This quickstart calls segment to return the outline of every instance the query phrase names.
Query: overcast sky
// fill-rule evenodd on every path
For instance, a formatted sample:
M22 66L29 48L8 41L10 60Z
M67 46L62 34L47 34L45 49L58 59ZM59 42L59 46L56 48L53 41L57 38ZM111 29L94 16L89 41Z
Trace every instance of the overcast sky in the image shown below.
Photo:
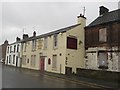
M23 28L25 28L24 33L28 33L30 37L31 36L33 31L35 30L37 33L37 35L52 31L68 26L73 25L77 23L77 16L81 13L83 13L83 9L84 5L86 9L85 12L85 16L87 19L87 25L91 22L97 17L99 16L99 6L103 6L102 5L106 7L111 11L117 9L118 9L118 2L2 2L2 6L0 3L0 9L2 9L2 32L1 34L0 32L0 37L2 33L2 39L1 41L0 39L0 44L4 42L3 41L7 39L10 43L13 42L15 42L16 37L18 36L18 37L22 38L23 30ZM1 17L0 19L1 21Z

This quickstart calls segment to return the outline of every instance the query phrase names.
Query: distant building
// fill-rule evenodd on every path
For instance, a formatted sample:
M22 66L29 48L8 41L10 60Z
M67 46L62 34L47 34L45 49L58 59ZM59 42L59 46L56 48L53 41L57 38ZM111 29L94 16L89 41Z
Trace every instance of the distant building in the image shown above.
M5 44L0 45L0 60L3 60L4 63L6 55L6 50L8 43L7 39L4 43Z
M110 12L108 11L110 10L103 6L100 7L100 12L99 17L98 17L91 23L86 27L85 28L85 49L86 47L85 64L87 65L85 65L87 69L103 70L112 71L120 71L120 9L118 9Z
M21 45L20 38L17 37L16 40L17 41L13 43L8 45L7 47L6 54L5 64L8 65L19 67L21 67L20 53L21 49Z
M78 16L78 23L75 25L74 25L57 30L52 32L37 36L36 37L36 32L34 32L32 37L30 37L27 39L23 39L22 42L22 47L20 57L22 60L22 67L25 68L33 69L42 71L46 71L50 72L59 73L65 74L76 73L76 69L79 68L83 68L85 67L84 58L84 28L86 24L86 19L83 15L79 15L81 16Z

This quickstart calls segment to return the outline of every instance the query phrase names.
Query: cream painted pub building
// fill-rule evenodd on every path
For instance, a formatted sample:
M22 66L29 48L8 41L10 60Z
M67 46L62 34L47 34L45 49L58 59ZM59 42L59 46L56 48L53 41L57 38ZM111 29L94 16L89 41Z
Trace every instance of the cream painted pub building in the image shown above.
M79 15L81 16L78 16L78 23L75 25L74 25L57 30L52 32L37 36L35 30L32 37L28 37L28 36L24 39L22 40L21 45L22 43L20 57L22 61L22 67L25 68L38 70L42 71L46 71L50 72L59 73L65 74L76 73L76 69L79 68L83 68L85 67L84 58L84 28L86 24L86 19L83 15Z

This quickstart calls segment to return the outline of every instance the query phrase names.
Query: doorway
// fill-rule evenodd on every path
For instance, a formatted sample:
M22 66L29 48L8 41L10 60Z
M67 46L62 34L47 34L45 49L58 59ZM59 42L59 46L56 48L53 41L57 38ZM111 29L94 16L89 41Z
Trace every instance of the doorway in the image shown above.
M46 69L44 68L45 66L45 57L44 56L40 56L40 70L43 71Z

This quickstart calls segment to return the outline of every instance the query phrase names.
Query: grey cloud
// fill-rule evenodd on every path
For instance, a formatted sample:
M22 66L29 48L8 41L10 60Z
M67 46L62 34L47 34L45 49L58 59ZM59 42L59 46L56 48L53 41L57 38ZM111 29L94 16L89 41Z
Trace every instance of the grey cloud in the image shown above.
M55 2L4 2L2 6L2 14L3 38L2 36L3 41L2 42L6 39L7 39L11 42L14 42L17 36L22 37L23 28L26 28L25 33L27 33L30 35L32 35L33 29L34 26L37 32L37 35L39 35L42 33L48 32L64 27L77 23L77 15L80 15L78 14L83 13L83 8L85 5L86 9L87 24L91 22L93 20L98 16L98 10L100 5L104 5L108 7L110 10L117 9L117 7L118 3L116 2L79 2L61 2L63 3Z

